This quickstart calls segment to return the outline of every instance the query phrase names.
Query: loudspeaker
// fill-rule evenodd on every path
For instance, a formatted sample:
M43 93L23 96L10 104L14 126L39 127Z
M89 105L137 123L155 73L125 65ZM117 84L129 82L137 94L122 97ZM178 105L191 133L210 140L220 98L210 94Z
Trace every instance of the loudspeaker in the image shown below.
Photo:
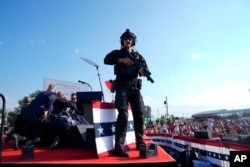
M158 151L157 144L151 143L149 144L142 144L140 145L140 149L139 154L140 158L146 158L158 156Z
M73 147L77 147L77 148L81 147L85 147L86 145L87 137L87 133L88 129L94 129L94 126L92 125L83 125L79 124L81 125L77 125L70 128L67 133L66 138L66 142L69 146Z
M211 139L212 137L212 132L208 130L203 130L205 131L195 131L194 134L195 138L202 139Z
M23 145L21 153L21 158L24 159L34 158L34 145Z
M229 142L239 144L248 145L249 147L250 143L250 135L244 134L230 134L232 135L228 135L222 138L221 141L225 142Z

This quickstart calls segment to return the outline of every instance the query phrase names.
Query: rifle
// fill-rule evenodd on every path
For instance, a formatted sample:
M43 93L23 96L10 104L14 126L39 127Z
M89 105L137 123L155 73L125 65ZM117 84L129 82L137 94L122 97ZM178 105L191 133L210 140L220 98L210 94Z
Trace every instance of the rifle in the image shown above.
M154 83L154 81L151 77L151 75L150 77L151 73L148 69L144 68L143 67L144 73L144 75L147 79L148 80L152 83Z
M128 53L130 59L131 59L138 69L143 68L144 74L144 75L147 79L149 81L152 83L154 83L154 81L151 77L151 75L150 77L151 73L148 69L141 66L132 56Z

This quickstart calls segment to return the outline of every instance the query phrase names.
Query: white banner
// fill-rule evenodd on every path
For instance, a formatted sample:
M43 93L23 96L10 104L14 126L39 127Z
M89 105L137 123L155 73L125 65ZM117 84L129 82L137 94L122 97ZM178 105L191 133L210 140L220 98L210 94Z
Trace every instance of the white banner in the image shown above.
M90 91L90 87L86 84L75 83L73 82L64 81L56 79L48 78L44 78L44 82L43 87L44 90L48 90L47 89L50 83L51 84L55 84L56 86L57 93L59 91L65 92L64 93L66 98L69 99L70 99L71 94L74 93L79 92L83 92Z

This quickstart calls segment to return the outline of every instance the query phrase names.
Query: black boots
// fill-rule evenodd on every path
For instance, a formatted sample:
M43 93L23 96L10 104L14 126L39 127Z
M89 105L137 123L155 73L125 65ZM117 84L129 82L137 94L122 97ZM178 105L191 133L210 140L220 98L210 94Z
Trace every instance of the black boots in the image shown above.
M127 152L124 150L122 145L117 144L116 143L115 148L113 152L115 156L120 157L128 158L129 156L128 152Z
M58 135L56 138L55 136L53 143L49 146L49 150L52 150L57 147L58 143L59 145L60 138Z
M36 138L28 140L24 145L27 146L33 145L40 142L42 140L38 137L36 137Z
M128 152L124 151L126 150L119 149L115 149L114 151L114 155L118 157L121 157L128 158L129 156Z
M20 149L19 148L19 143L22 142L26 141L28 139L26 137L22 136L18 135L20 134L13 133L11 136L13 141L13 148L16 150Z

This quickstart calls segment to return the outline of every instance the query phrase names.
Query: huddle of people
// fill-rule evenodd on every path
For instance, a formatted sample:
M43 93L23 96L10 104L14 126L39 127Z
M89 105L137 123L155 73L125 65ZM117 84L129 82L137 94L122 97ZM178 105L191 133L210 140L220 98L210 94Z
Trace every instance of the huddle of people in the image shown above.
M73 126L80 124L89 124L82 115L78 113L76 100L77 102L76 94L74 93L71 94L71 100L67 100L63 92L56 92L56 85L50 84L47 89L39 94L32 100L29 98L25 98L25 106L17 117L14 123L14 129L7 136L4 142L8 143L12 138L13 142L13 148L17 150L19 149L19 145L22 144L27 146L30 145L37 145L35 146L44 145L48 145L50 150L52 150L57 147L59 143L67 144L65 138L69 129Z

